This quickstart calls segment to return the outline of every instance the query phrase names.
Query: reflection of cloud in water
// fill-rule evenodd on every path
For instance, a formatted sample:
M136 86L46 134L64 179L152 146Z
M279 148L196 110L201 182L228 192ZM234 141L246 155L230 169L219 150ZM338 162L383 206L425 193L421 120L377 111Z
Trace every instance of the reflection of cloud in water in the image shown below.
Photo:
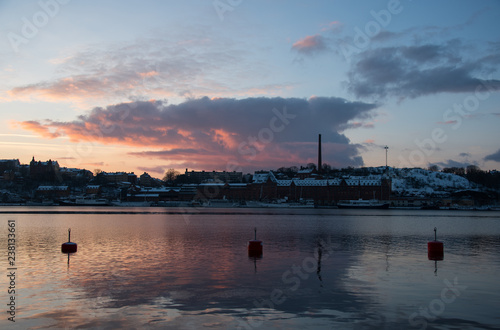
M19 245L20 251L30 251L20 255L27 281L21 293L24 326L57 327L137 328L150 327L167 328L238 327L243 322L261 323L263 327L306 328L314 325L321 328L408 328L408 315L429 304L443 289L442 275L454 278L456 272L460 273L460 282L482 291L495 285L494 264L488 264L486 259L496 260L497 238L476 220L471 233L465 234L472 225L464 221L459 231L460 218L453 218L447 236L443 235L446 258L440 268L438 278L434 274L434 265L427 260L426 242L431 238L434 219L394 217L383 218L354 216L338 217L279 215L190 215L189 224L179 215L75 215L71 217L55 215L43 216L51 220L36 221L37 215L16 220L25 231ZM487 314L494 307L479 303L476 296L462 295L442 316L452 325L476 321L476 317L461 317L455 310L463 314L475 303ZM66 230L70 225L80 248L71 258L71 264L68 269L66 256L60 253L61 237L66 238ZM255 225L259 230L259 237L264 243L263 259L254 260L247 257L246 242L252 238ZM39 249L29 249L34 243Z
M373 303L374 295L359 294L345 284L349 269L357 263L356 254L345 253L345 249L326 235L319 235L314 232L303 232L300 237L282 236L268 237L263 259L257 261L258 270L255 274L253 262L249 262L244 246L239 250L218 247L214 244L210 233L194 229L189 232L189 237L180 238L169 232L164 238L164 242L176 242L171 245L152 238L147 242L130 239L119 255L100 254L101 258L90 271L79 273L73 283L83 289L87 299L96 301L96 308L116 309L142 305L156 305L160 300L162 308L209 314L209 310L218 310L240 317L250 316L261 308L272 308L278 313L305 315L309 317L333 317L321 311L334 310L341 314L363 310ZM128 259L139 257L133 253L140 250L139 246L148 251L148 260L140 263L136 268L124 266ZM288 250L295 250L292 254L279 251L273 245L281 241L288 242ZM282 292L280 303L272 302L273 289ZM228 240L227 245L239 246L227 232L226 237L215 241ZM321 253L321 268L318 268L318 257ZM208 256L206 250L212 251Z

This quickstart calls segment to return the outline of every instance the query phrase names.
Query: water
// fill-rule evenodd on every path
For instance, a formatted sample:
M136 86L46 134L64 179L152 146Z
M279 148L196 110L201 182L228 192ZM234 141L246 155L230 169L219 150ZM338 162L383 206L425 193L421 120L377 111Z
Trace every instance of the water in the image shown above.
M9 315L3 311L0 326L23 329L69 328L266 329L344 329L500 329L500 295L498 275L500 271L500 212L368 210L268 209L183 209L60 208L2 208L0 216L4 256L1 261L2 277L0 298L4 307L9 302L7 251L8 219L15 220L16 248L16 323L8 321ZM426 242L434 239L434 227L438 227L438 239L444 242L444 261L428 261ZM245 245L254 235L254 227L258 228L257 237L264 242L263 258L249 258ZM69 226L71 230L71 240L78 243L78 253L68 256L60 252L61 244L66 241Z

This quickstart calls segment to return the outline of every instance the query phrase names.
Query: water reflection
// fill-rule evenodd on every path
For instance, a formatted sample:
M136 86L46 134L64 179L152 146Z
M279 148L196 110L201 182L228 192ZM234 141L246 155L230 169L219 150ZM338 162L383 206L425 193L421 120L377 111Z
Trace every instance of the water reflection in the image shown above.
M328 217L324 214L278 215L191 215L188 225L180 215L159 214L95 215L34 215L18 217L21 259L25 280L22 284L23 320L34 320L53 327L167 327L256 328L253 326L296 328L348 328L409 327L409 316L423 306L427 306L442 290L444 279L452 280L456 277L470 289L452 304L446 306L446 317L448 322L476 322L480 324L494 324L496 315L491 305L499 302L499 293L491 295L500 266L498 254L500 229L495 219L475 219L476 225L471 235L468 221L458 218L430 220L426 217L415 219L415 215L391 217L331 213ZM440 221L440 228L454 228L448 233L442 229L447 255L437 273L437 259L430 270L426 249L429 227L433 228L433 221ZM256 225L259 229L259 238L265 242L265 256L249 257L247 249L248 235ZM60 253L60 237L70 225L78 241L78 252L70 256ZM484 305L481 317L467 314L470 304Z

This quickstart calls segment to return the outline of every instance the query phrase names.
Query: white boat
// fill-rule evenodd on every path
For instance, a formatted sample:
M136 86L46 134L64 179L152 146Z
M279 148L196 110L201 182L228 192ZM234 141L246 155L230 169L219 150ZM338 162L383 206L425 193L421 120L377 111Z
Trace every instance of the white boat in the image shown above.
M152 206L153 202L143 201L113 201L112 200L111 205L115 206L124 207L148 207Z
M107 206L112 205L106 199L102 199L82 198L77 198L73 200L59 200L59 204L63 206Z
M202 205L203 207L222 208L228 208L237 207L240 205L235 203L234 203L226 199L222 199L218 200L212 199L214 200L209 200L203 203Z
M385 209L389 208L389 203L384 203L377 200L369 200L357 199L359 200L355 200L341 201L337 204L338 208L345 208L366 209Z

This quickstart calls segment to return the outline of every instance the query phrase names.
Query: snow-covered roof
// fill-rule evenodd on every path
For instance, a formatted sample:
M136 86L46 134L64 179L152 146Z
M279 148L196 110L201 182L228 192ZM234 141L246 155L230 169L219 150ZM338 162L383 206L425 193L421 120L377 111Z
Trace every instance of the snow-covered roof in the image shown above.
M264 173L255 173L253 177L253 182L256 183L263 183L267 182L269 178L274 182L277 182L277 180L273 172L271 171Z
M42 191L59 190L67 190L68 188L68 186L40 186L36 189Z
M327 184L327 180L317 180L309 179L305 179L303 180L294 180L294 184L297 186L326 186Z
M340 185L341 181L340 179L332 179L328 180L328 185L335 186L336 186Z
M163 193L172 191L177 192L181 190L181 188L179 187L165 187L153 188L143 187L139 190L142 192L153 193Z

